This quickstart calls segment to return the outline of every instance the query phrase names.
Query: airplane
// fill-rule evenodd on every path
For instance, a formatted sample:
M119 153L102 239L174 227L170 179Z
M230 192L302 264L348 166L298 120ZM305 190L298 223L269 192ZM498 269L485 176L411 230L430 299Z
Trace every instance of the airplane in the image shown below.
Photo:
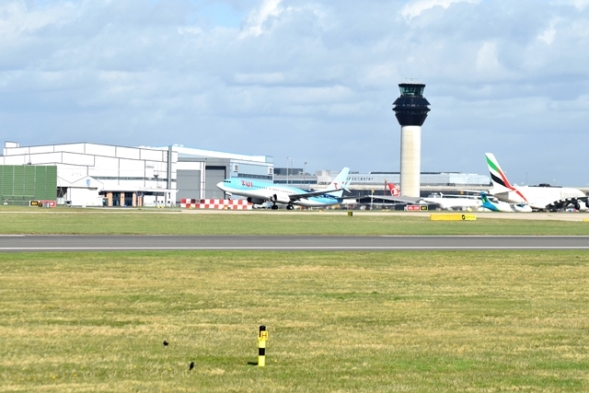
M477 209L481 207L482 203L479 197L474 195L445 195L441 193L437 194L430 194L430 196L423 198L400 196L400 190L395 184L389 183L387 185L392 196L385 196L375 195L371 196L372 199L379 199L401 203L430 204L438 204L442 210L447 210Z
M481 207L482 203L478 196L472 195L451 195L439 193L431 194L425 198L420 198L425 202L434 204L438 204L442 210L460 210L477 209Z
M308 191L294 187L275 184L265 181L257 181L252 179L234 178L228 178L217 184L218 188L231 195L237 195L246 197L248 202L255 204L263 204L270 201L274 210L278 209L277 203L286 204L287 210L291 210L297 205L308 207L316 207L339 204L342 200L343 192L349 184L347 180L350 169L346 167L341 171L326 189L318 191Z
M524 213L532 212L532 209L529 205L521 203L508 203L503 201L491 202L487 196L485 192L481 192L482 207L489 210L499 212L526 212Z
M490 173L493 185L493 189L489 191L495 197L503 201L511 203L523 203L527 204L534 210L553 211L571 206L580 211L585 211L588 209L587 202L588 197L579 189L563 187L552 187L548 185L532 186L523 186L511 185L495 157L492 153L486 153L486 160Z

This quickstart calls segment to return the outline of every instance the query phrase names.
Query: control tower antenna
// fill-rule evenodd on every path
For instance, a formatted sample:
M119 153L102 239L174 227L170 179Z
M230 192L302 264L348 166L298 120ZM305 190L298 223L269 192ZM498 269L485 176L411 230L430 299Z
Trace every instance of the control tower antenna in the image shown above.
M395 100L393 110L398 121L401 126L401 133L400 178L401 182L400 186L401 196L420 197L420 175L421 153L421 127L425 121L428 113L430 103L422 96L426 85L412 80L399 84L400 96Z

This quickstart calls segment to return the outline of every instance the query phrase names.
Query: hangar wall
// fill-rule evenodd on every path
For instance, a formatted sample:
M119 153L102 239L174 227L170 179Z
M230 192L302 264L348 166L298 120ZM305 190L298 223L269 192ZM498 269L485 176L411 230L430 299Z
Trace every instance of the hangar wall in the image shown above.
M224 192L215 186L229 176L227 176L226 167L222 166L207 166L206 186L205 191L207 196L211 198L218 199L224 199Z
M3 204L29 205L29 201L48 200L56 200L57 182L57 166L15 165L0 165L0 199Z
M201 199L201 180L202 174L201 170L182 170L178 169L177 172L177 183L181 186L177 193L177 203L183 199Z
M70 204L76 206L102 206L105 200L108 206L145 206L157 204L167 206L173 205L175 200L176 176L174 165L177 160L177 153L162 149L139 148L83 143L21 147L17 142L5 142L4 153L0 158L0 165L37 165L57 167L57 204ZM50 199L56 199L55 195Z

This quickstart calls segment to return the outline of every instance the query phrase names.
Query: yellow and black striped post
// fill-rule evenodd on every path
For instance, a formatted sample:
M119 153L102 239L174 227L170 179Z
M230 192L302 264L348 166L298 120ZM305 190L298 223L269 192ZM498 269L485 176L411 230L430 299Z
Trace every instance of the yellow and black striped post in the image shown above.
M261 325L259 328L258 345L258 366L261 367L265 367L265 356L266 342L268 338L268 332L265 325Z

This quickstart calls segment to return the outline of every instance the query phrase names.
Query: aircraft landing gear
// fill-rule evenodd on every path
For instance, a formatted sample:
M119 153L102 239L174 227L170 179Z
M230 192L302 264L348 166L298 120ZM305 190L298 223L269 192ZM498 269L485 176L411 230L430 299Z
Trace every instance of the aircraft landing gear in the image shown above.
M291 204L288 204L286 208L288 209L286 210L293 210L294 208L295 207Z
M277 210L278 208L279 207L275 204L273 204L271 208L273 210Z

